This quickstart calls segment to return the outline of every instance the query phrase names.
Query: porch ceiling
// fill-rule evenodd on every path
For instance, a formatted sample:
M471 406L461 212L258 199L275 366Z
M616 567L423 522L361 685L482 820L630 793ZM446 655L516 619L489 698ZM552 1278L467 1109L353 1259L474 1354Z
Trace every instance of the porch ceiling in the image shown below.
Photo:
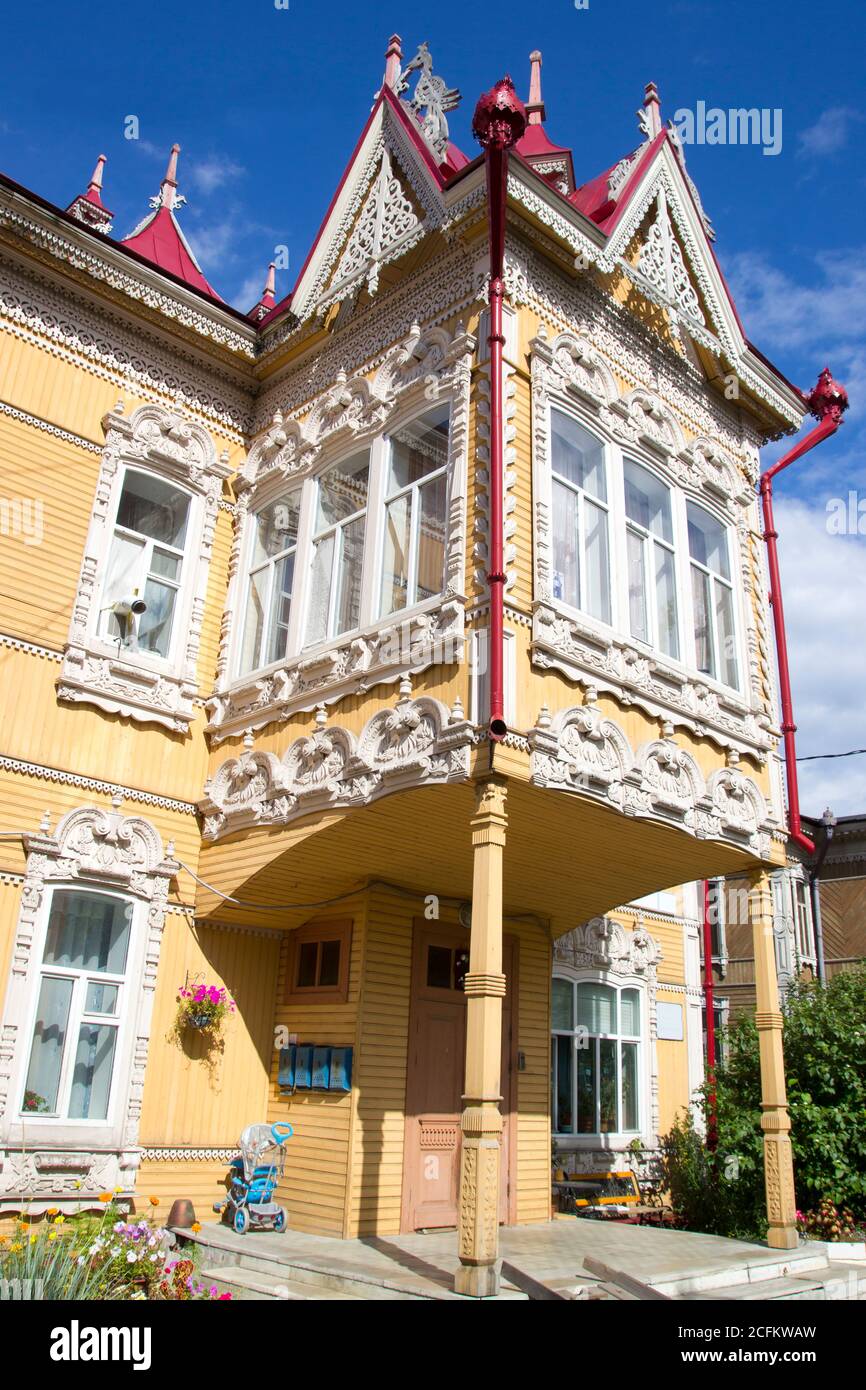
M417 895L417 913L422 915L426 895L470 900L472 879L471 820L475 793L469 783L401 791L361 809L317 815L283 828L249 830L203 848L198 874L223 892L267 908L279 904L311 904L362 889L369 880L384 880ZM508 835L504 861L504 902L507 915L533 913L549 918L554 936L634 898L690 880L748 869L757 862L752 855L714 841L697 840L680 829L622 815L582 797L539 788L511 779L508 796ZM307 920L315 910L309 906L277 911L237 908L203 887L197 888L197 916L286 930Z

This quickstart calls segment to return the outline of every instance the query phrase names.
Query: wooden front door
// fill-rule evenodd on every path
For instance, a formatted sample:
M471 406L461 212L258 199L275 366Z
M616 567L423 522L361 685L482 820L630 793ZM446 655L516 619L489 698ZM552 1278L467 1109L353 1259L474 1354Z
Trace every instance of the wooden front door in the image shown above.
M415 924L410 1018L403 1190L403 1230L412 1230L456 1226L461 1144L460 1118L465 1071L466 1002L462 987L469 961L467 932L420 921ZM514 973L512 964L516 954L512 942L505 941L504 966L509 988L503 1005L502 1093L503 1135L500 1218L504 1222L511 1218L511 1176L513 1065L512 1024Z

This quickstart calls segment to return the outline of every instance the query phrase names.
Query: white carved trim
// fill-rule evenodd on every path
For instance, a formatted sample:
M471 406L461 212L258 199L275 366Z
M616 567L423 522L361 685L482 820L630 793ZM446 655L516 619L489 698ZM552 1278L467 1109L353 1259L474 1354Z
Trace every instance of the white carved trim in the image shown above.
M395 708L381 710L369 720L358 737L340 726L328 727L324 707L319 710L312 734L296 739L283 756L254 750L250 733L239 756L227 759L207 783L200 808L204 817L203 837L213 839L246 827L284 824L310 812L363 806L385 794L415 786L467 780L473 733L459 703L450 711L440 701L426 697L411 699L411 682L404 678Z
M122 815L118 796L110 811L91 806L78 808L63 816L53 836L45 826L23 838L27 857L0 1039L0 1200L6 1193L51 1191L66 1192L110 1186L106 1174L111 1173L124 1188L132 1186L138 1161L139 1125L159 956L169 887L180 867L163 849L160 835L147 819ZM13 1085L26 1064L24 1032L41 967L32 950L39 922L44 913L47 889L69 883L116 892L140 901L146 916L145 941L135 958L142 963L140 982L130 981L130 997L135 1001L132 1039L126 1052L128 1072L115 1078L125 1099L116 1122L104 1127L70 1120L41 1126L42 1142L34 1138L35 1125L31 1125L24 1144L23 1121L9 1109L14 1101ZM57 1154L58 1140L70 1151Z
M70 443L89 452L97 454L102 453L102 447L95 442L61 428L41 418L13 406L7 402L0 400L0 412L8 417L45 432L65 442Z
M697 838L723 841L768 858L773 827L763 795L755 782L739 770L737 752L729 752L727 766L712 773L706 782L694 757L672 740L673 725L666 725L663 738L649 741L633 752L626 736L613 719L604 717L596 702L594 689L589 690L585 704L562 710L552 717L545 706L529 736L531 750L530 773L533 784L590 797L631 816L674 825Z
M112 796L119 794L125 799L185 814L197 814L197 806L192 803L162 796L149 792L39 764L35 764L6 756L0 756L0 769L35 777L48 781L99 792Z
M145 723L156 723L173 731L187 732L193 719L200 640L218 506L224 480L231 472L226 459L217 459L213 442L204 427L175 411L149 405L138 408L128 420L118 408L102 421L106 436L80 578L58 685L58 699L83 703ZM185 637L182 653L172 663L123 650L96 632L103 571L109 552L121 470L126 463L182 485L193 496L184 563L187 568L176 624Z

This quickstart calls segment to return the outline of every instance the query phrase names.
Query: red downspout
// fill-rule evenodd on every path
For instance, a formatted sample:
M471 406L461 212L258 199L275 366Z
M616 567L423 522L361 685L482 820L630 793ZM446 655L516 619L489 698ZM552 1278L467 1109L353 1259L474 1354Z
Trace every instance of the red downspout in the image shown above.
M710 911L710 887L709 880L705 879L703 883L703 935L704 985L706 1028L706 1069L708 1088L707 1148L714 1152L717 1146L717 1120L715 1078L716 1052L715 1041L714 985L712 963L712 937Z
M800 810L791 686L783 605L772 500L772 481L778 473L814 447L835 433L842 421L842 414L848 407L848 397L844 388L833 381L829 369L825 366L815 387L807 398L811 413L819 422L808 435L761 475L759 484L763 510L764 537L767 547L771 603L774 625L779 673L780 697L787 781L790 838L811 856L815 850L814 843L802 831Z
M487 575L490 602L489 683L489 736L492 742L502 741L508 732L504 717L504 591L505 581L503 507L504 490L503 351L504 342L503 323L504 263L508 150L522 135L526 125L526 110L515 93L510 77L506 76L479 99L473 118L473 132L485 151L489 228L490 262L489 288L490 412L489 507L489 567Z

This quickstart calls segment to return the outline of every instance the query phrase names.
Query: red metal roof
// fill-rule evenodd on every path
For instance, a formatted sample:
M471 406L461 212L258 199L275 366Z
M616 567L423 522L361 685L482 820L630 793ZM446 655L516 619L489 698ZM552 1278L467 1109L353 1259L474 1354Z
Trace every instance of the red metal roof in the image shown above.
M178 224L173 211L164 206L157 209L128 237L122 240L122 245L137 252L146 259L222 303L222 299L205 278Z

